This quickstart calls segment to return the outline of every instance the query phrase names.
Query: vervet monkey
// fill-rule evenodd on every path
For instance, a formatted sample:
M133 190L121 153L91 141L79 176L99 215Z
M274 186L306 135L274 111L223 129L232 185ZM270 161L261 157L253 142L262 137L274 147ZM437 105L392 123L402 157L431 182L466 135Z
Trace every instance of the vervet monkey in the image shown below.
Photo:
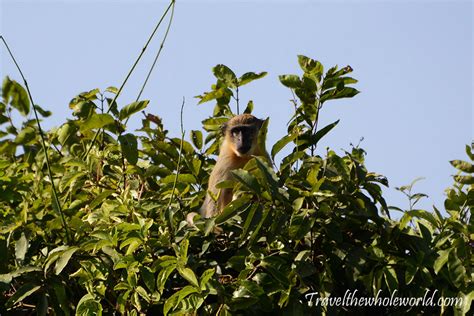
M233 196L233 192L231 188L218 189L214 186L219 182L232 179L232 175L231 171L237 169L244 167L247 162L254 156L262 156L269 160L269 156L265 148L265 144L259 144L258 139L259 132L264 120L261 120L249 114L242 114L232 118L222 126L222 131L224 138L216 164L211 173L208 184L208 192L200 211L201 217L208 218L220 214L225 206L232 201ZM192 218L197 214L193 212L188 214L187 219L188 223L193 224ZM217 198L216 202L210 193Z

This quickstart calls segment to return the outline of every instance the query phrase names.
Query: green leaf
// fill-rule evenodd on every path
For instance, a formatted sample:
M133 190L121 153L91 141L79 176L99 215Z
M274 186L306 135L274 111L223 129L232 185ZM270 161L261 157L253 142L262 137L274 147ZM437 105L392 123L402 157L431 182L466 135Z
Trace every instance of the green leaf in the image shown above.
M81 98L81 99L76 101L72 100L69 106L73 111L73 115L79 118L84 119L88 118L89 116L93 114L96 107L95 103L91 101L85 101Z
M197 149L201 150L203 145L203 136L201 131L197 130L191 130L191 132L190 133L192 142Z
M280 75L279 78L280 82L285 86L289 88L294 89L299 88L302 84L301 79L296 75Z
M177 254L178 258L182 260L182 262L187 262L188 251L189 245L189 240L187 239L183 239L180 244L179 247L179 251Z
M87 119L81 124L80 125L80 130L84 132L85 131L93 129L99 129L107 125L114 123L114 121L113 117L109 114L99 114L95 113Z
M194 175L190 174L179 174L177 178L177 182L180 183L188 183L192 184L197 182L196 178ZM171 174L173 175L165 176L167 177L161 179L161 182L165 184L168 183L174 183L176 176L175 174Z
M254 282L246 280L242 280L239 287L235 292L234 290L233 297L236 298L257 298L265 293L263 289L257 284Z
M251 205L250 203L249 205L249 197L242 196L231 202L226 206L221 214L216 217L215 222L217 225L226 221L230 218L237 214L238 212L242 211Z
M273 146L271 152L271 156L273 160L278 152L280 152L287 144L291 142L296 138L298 137L298 134L297 133L293 133L289 135L287 135L285 136L276 142Z
M339 86L344 86L348 84L354 84L358 82L356 79L349 77L340 77L336 78L329 78L323 81L322 90L325 91L332 88Z
M30 111L30 101L26 90L19 83L14 80L12 80L8 77L6 77L3 82L2 91L3 99L5 104L10 104L14 108L18 110L22 116L27 116Z
M222 125L228 121L230 119L227 117L212 117L202 121L202 123L205 129L209 131L210 130L214 131L219 130L221 129Z
M15 139L15 143L25 145L35 139L38 134L35 128L34 128L30 126L27 126L21 130L18 134Z
M243 242L247 239L248 235L249 232L252 231L256 224L254 220L255 215L257 212L262 213L261 206L255 203L251 206L249 211L245 213L247 213L247 215L240 238L240 242L242 243ZM253 225L251 227L251 224L255 224Z
M436 253L438 253L438 256L435 261L433 266L434 270L434 271L437 275L439 272L446 263L447 263L449 254L451 250L449 249L447 250L440 250Z
M449 252L447 265L448 267L449 277L451 281L455 286L459 288L462 286L464 279L466 275L466 270L464 267L462 262L457 255L457 251L454 250Z
M75 124L71 123L66 123L61 126L57 132L59 143L64 146L68 140L73 139L78 129Z
M193 271L189 268L178 268L178 270L179 274L194 286L199 287L199 283Z
M339 120L338 120L334 122L317 131L312 137L311 142L313 144L317 144L319 141L321 139L335 127L339 122Z
M127 105L120 110L119 115L119 120L124 120L128 118L135 113L136 113L146 108L149 102L149 100L145 100L143 101L138 101Z
M250 100L247 105L244 111L244 114L251 114L254 108L254 104L252 100Z
M338 66L337 65L329 69L325 76L327 78L336 78L347 74L353 71L352 67L349 65L337 71Z
M167 279L176 268L177 267L176 260L172 261L170 260L168 265L161 270L160 271L158 275L156 284L160 292L163 292Z
M208 269L203 272L200 278L200 286L201 290L205 290L206 289L206 285L211 278L214 274L215 273L215 269L213 268L209 269Z
M260 230L265 222L267 217L273 210L270 208L265 208L261 213L262 213L262 215L259 220L255 227L253 232L250 236L248 242L251 246L259 235ZM257 210L260 212L262 208L260 206Z
M143 243L141 239L137 237L129 237L122 242L119 247L121 250L128 246L128 248L126 254L131 254Z
M455 175L457 176L454 176L454 180L459 183L461 184L465 184L469 185L474 184L474 177L469 175L463 176L459 175Z
M52 112L50 111L45 110L41 107L38 105L34 105L34 109L35 108L37 112L41 114L41 116L46 117L47 117L51 116Z
M74 184L75 184L87 175L87 171L72 171L71 169L71 172L66 173L61 179L59 183L59 188L62 192L63 191L68 188L69 188Z
M263 174L266 180L267 185L268 184L273 196L277 196L278 194L278 178L272 168L262 157L255 157L255 160L259 169Z
M292 215L290 222L289 230L288 230L290 238L294 240L299 240L305 237L306 235L311 229L314 223L315 219L316 218L308 216L304 213L296 213Z
M93 296L92 295L88 293L83 296L78 303L76 309L76 316L90 316L88 315L101 316L102 314L102 306L99 301L95 300Z
M243 86L255 80L265 77L267 74L267 72L256 73L252 72L248 72L244 74L238 79L238 84L239 86Z
M138 145L137 140L135 135L129 133L127 134L121 135L117 138L120 144L122 152L124 156L130 164L135 165L138 161Z
M356 89L351 87L345 87L340 90L336 88L337 89L333 89L325 91L322 95L320 99L320 103L322 103L328 100L344 98L348 98L352 97L356 95L360 92Z
M54 271L57 276L58 276L68 263L73 254L78 250L78 247L72 247L66 250L61 254L56 262L55 266Z
M408 285L413 281L418 270L418 266L415 264L411 262L408 262L408 266L406 267L405 276L405 283Z
M467 173L474 173L474 165L468 162L460 160L453 160L449 162L451 163L451 165L457 169Z
M242 169L238 169L236 170L232 170L231 172L235 178L249 189L255 193L258 194L262 193L261 192L261 188L256 177L247 171Z
M213 69L213 72L216 78L222 80L225 85L230 88L235 88L237 85L237 78L234 72L228 67L222 64L218 64L220 65L216 65Z
M465 147L466 154L468 155L471 160L474 160L474 153L472 152L474 147L474 142L470 144L472 145L471 146L467 145Z
M155 290L156 285L155 284L155 276L151 269L148 267L144 267L146 266L140 268L140 270L141 276L143 281L150 292L154 292Z
M322 64L318 61L312 59L303 55L298 55L298 61L301 68L305 73L309 73L318 77L320 77L321 76L323 72L323 68Z
M293 210L298 211L300 210L302 206L304 201L304 197L299 197L295 199L292 203Z
M119 93L118 92L118 88L111 86L108 87L104 90L107 92L109 92L115 94Z
M17 303L22 302L23 300L37 291L42 287L33 283L26 283L16 290L14 294L9 298L5 305L5 307L9 308L13 306Z
M189 286L189 285L184 287L179 291L175 293L167 299L164 305L163 310L164 315L167 315L168 313L173 307L176 308L181 301L187 296L193 293L197 293L198 289L192 286Z
M64 250L68 249L68 246L64 245L60 246L59 246L51 250L48 255L45 262L44 269L45 275L52 263L54 263L63 252Z
M226 94L226 90L223 88L219 88L221 89L210 91L212 92L206 92L202 95L198 96L195 97L200 99L201 100L197 103L200 104L216 99L218 99L222 97Z
M407 213L411 216L413 217L417 216L416 217L422 218L429 222L433 227L434 228L438 227L440 224L436 218L434 217L432 213L422 210L413 210L405 212Z
M399 287L399 286L396 272L394 268L390 266L386 266L383 271L386 283L391 293L394 293L396 289L397 291Z
M90 209L93 210L98 206L109 196L115 192L114 190L104 190L103 192L96 196L89 206Z

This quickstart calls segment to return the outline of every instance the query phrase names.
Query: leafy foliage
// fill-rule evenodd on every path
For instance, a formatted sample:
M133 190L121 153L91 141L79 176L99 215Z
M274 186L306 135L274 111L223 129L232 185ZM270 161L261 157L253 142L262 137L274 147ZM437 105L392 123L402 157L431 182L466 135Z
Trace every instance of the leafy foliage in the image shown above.
M321 297L343 297L346 290L357 290L361 297L385 296L423 297L428 289L444 297L462 297L466 303L459 307L435 306L407 306L377 307L380 313L443 313L468 314L474 294L472 249L474 241L472 224L474 155L470 146L465 147L470 161L451 161L460 172L447 192L445 207L449 217L443 217L435 207L433 212L414 208L423 195L411 192L413 185L399 188L410 199L408 210L387 206L381 188L389 184L383 176L367 170L364 164L365 151L357 146L341 154L329 149L322 157L317 152L318 141L333 129L340 121L318 128L318 118L323 105L334 99L353 97L359 92L349 85L358 82L349 76L351 67L325 69L320 62L301 55L298 59L303 75L280 75L280 82L293 91L295 112L288 124L288 134L271 146L272 159L287 145L292 150L275 169L260 158L253 159L242 169L234 170L234 180L220 185L235 187L236 197L217 218L195 220L196 227L189 227L185 221L187 213L198 210L204 198L209 173L215 161L206 154L218 152L219 126L233 114L230 102L234 100L239 114L238 88L267 74L249 72L239 77L228 67L219 64L212 70L218 82L199 97L199 102L216 101L213 116L203 121L207 136L200 131L190 131L190 141L170 136L159 116L143 112L150 101L139 101L120 107L112 99L118 90L112 86L102 92L96 89L79 94L69 102L74 118L47 132L48 152L42 150L35 121L27 120L18 128L11 119L12 110L27 115L31 105L22 86L8 78L3 82L0 109L0 274L0 313L35 311L39 314L80 315L121 313L132 315L143 313L167 315L198 312L202 314L275 314L332 313L340 310L335 307L309 306L304 294L318 292ZM69 243L51 192L51 180L55 183L71 237ZM126 131L127 119L141 110L144 115L141 128L135 134ZM47 177L45 154L50 158L54 179ZM350 311L369 312L375 307L355 306ZM390 219L390 209L402 212L400 220ZM251 113L254 103L249 102L245 111ZM50 113L36 106L42 116Z

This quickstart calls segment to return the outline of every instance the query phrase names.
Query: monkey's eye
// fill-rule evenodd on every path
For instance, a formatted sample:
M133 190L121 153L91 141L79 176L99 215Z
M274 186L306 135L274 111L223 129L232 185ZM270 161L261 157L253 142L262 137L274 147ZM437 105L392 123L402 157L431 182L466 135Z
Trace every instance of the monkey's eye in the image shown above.
M236 135L237 135L242 132L241 128L237 127L235 129L234 127L231 131L231 134L235 136Z

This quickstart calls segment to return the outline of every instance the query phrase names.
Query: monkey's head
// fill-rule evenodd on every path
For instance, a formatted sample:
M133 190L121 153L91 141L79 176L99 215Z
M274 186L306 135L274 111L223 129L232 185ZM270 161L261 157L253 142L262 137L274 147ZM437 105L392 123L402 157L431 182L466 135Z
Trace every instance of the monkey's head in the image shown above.
M256 154L258 143L258 137L259 131L264 121L257 118L249 114L241 114L243 115L238 115L232 118L222 126L222 129L225 139L229 144L236 155L240 157L244 156L248 156Z

